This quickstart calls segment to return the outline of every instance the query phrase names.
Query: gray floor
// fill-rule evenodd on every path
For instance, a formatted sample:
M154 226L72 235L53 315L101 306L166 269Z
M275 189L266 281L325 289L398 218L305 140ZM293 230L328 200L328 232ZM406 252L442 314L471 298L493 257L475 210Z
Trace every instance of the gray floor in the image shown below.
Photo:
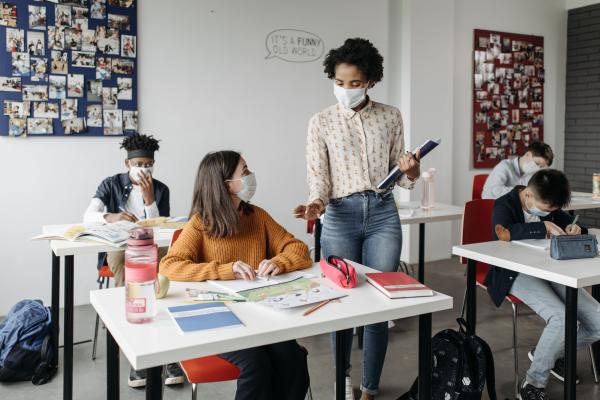
M511 347L512 327L510 308L505 305L497 310L483 292L478 290L478 334L490 344L495 356L497 388L500 400L512 394L513 359ZM381 392L378 399L395 399L409 387L416 375L417 363L417 319L400 320L390 335L390 342L381 383ZM464 268L455 260L435 262L427 265L427 281L434 288L455 298L455 310L433 315L433 333L450 326L454 329L462 298L465 279L463 275ZM74 384L74 399L105 399L105 339L100 342L97 361L91 361L91 343L76 346L74 352L75 371ZM300 341L308 350L313 395L315 399L332 399L334 374L328 336L305 338ZM50 383L37 387L30 383L0 384L0 399L62 399L62 376L60 372ZM522 373L528 366L527 351L535 344L543 327L541 319L528 310L523 310L519 319L519 344L520 367ZM581 379L577 392L580 399L600 399L600 386L594 383L588 354L582 350L578 354L578 373ZM89 305L75 308L75 340L89 339L93 331L94 311ZM199 399L232 399L236 388L233 382L208 384L200 386ZM128 388L126 383L128 368L126 360L121 357L121 399L144 399L143 391ZM165 388L165 399L190 399L191 387L186 384L175 388ZM354 366L352 373L355 386L359 385L361 370L360 364L361 356L355 344L352 357ZM551 399L563 399L561 383L553 378L548 388Z

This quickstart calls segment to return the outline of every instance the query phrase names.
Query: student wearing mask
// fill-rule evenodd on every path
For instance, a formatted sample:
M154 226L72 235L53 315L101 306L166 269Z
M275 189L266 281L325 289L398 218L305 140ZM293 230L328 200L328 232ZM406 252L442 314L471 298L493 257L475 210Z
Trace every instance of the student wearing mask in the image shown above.
M519 157L503 160L496 165L488 177L485 183L482 194L482 199L496 199L508 193L517 185L526 185L533 174L543 168L547 168L551 166L553 161L553 152L550 146L542 142L533 142L530 146L526 148L524 155Z
M121 147L128 153L124 163L128 171L108 177L101 182L84 215L84 222L110 223L120 221L127 221L136 222L137 220L161 217L166 217L170 216L169 188L163 183L153 178L155 160L154 153L159 150L159 141L152 136L136 134L125 138L121 143ZM106 263L114 274L115 286L124 286L124 250L99 254L98 269ZM165 384L170 385L183 383L183 373L177 364L169 364L166 369ZM146 370L137 371L131 368L128 383L130 387L143 387L146 383ZM159 259L166 253L166 249L159 249Z
M404 173L396 184L411 190L420 174L419 158L405 152L403 124L400 111L395 107L373 101L366 93L383 78L383 58L370 41L357 38L346 40L342 46L329 52L324 61L325 73L332 82L334 95L338 102L313 116L309 123L306 154L309 202L294 209L295 216L309 220L318 218L325 212L321 241L324 258L334 254L382 271L395 271L399 265L402 237L399 217L391 187L380 191L377 186L397 164ZM377 394L388 342L388 323L383 322L365 327L363 352L362 399L369 400ZM346 330L345 334L345 350L346 388L337 388L345 391L347 400L354 400L352 383L350 379L350 355L352 343L352 330Z
M160 272L171 280L178 281L231 280L236 279L253 280L257 277L273 276L312 266L307 246L289 233L264 210L249 203L255 193L257 185L255 176L239 153L232 151L219 151L205 156L198 168L189 221L178 238L160 264ZM240 369L235 400L276 399L302 400L306 394L309 382L306 353L294 340L221 354L222 358L236 365Z

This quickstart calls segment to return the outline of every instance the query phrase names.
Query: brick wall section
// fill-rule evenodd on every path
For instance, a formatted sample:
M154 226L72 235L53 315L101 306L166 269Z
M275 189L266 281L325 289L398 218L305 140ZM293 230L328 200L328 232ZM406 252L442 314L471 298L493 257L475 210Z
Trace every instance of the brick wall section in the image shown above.
M600 173L600 3L591 6L570 10L568 16L567 65L566 88L565 155L565 171L570 181L572 190L590 192L592 188L592 176L593 172ZM581 221L588 226L600 228L600 210L581 212Z

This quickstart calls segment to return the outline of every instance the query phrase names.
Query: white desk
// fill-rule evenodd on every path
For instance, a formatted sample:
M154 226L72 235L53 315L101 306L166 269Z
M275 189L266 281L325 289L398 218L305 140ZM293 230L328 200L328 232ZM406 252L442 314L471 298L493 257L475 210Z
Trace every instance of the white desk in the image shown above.
M572 196L571 203L568 207L565 207L565 210L570 211L593 209L600 208L600 199L594 199L591 193L579 192L572 192Z
M182 335L166 312L166 307L185 303L184 289L188 287L201 289L211 287L208 283L188 282L172 282L168 297L158 301L158 315L152 323L140 325L128 323L125 318L124 305L124 288L92 291L89 299L107 328L107 383L109 399L118 399L118 353L119 347L134 368L148 368L146 398L162 399L162 384L161 375L162 365L188 359L337 331L368 324L420 315L419 330L419 374L425 387L420 393L420 399L430 398L429 380L431 372L431 313L452 308L452 298L438 292L432 297L390 300L364 280L364 272L374 270L352 263L357 268L358 282L357 288L346 290L349 295L338 302L331 303L305 317L300 314L307 309L277 310L254 303L229 303L230 307L244 323L245 327L198 333ZM336 350L336 373L337 387L344 387L343 357ZM342 335L337 335L337 350L343 350ZM316 263L311 271L315 274L321 274ZM339 390L337 399L344 398L344 390ZM333 284L321 277L328 284Z
M63 400L72 400L73 374L73 305L74 283L74 256L84 254L96 254L120 249L100 243L88 242L73 242L65 240L50 240L50 246L52 253L52 291L51 298L52 320L52 330L56 339L55 348L55 364L58 364L59 310L60 276L60 256L64 257L65 272L64 283L64 363L63 386ZM159 247L165 247L169 245L172 233L158 232L155 241ZM58 229L66 228L77 224L64 224L60 225L47 225L42 227L42 233L54 232Z
M508 242L494 241L453 247L453 254L468 259L467 283L467 320L474 334L476 323L476 299L475 276L477 261L525 274L549 281L558 283L566 286L566 298L565 313L566 317L565 334L565 350L566 372L564 387L564 398L568 400L575 399L576 351L577 315L577 288L600 284L600 258L556 261L551 258L548 251L531 248Z

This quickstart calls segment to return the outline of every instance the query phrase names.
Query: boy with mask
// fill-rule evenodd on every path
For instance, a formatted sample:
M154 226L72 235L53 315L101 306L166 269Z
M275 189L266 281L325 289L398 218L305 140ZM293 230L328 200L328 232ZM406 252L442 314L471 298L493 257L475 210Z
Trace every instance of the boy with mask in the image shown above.
M553 152L550 146L542 142L533 142L530 146L526 148L523 156L510 159L503 160L493 168L485 183L482 194L482 199L496 199L508 193L517 185L526 185L533 174L543 168L547 168L551 166L553 161Z
M121 147L128 153L124 163L128 171L104 179L99 186L84 215L84 222L110 223L125 220L133 222L144 219L170 216L169 189L165 184L153 178L153 171L155 162L154 153L159 150L159 141L152 136L135 134L122 140ZM113 273L116 287L123 286L124 282L124 251L119 251L99 254L98 268L107 263ZM167 368L165 384L169 385L183 383L183 373L177 364L169 364ZM144 370L137 371L131 368L128 384L132 387L144 387L146 382L146 374ZM159 261L166 253L166 249L159 249Z
M551 374L564 381L564 324L565 290L564 286L526 275L496 267L492 267L487 274L485 282L489 293L496 306L500 306L506 295L511 294L520 299L546 321L546 326L536 346L528 355L532 361L521 388L520 398L530 400L544 400L548 398L545 389ZM544 169L534 173L527 186L517 186L511 191L495 201L492 220L494 238L502 240L541 239L555 235L575 235L587 233L587 229L574 224L574 218L560 209L569 204L571 194L568 180L561 171L550 169ZM578 346L583 347L600 340L600 315L598 311L600 304L584 289L578 289L578 319L580 323L577 341Z

